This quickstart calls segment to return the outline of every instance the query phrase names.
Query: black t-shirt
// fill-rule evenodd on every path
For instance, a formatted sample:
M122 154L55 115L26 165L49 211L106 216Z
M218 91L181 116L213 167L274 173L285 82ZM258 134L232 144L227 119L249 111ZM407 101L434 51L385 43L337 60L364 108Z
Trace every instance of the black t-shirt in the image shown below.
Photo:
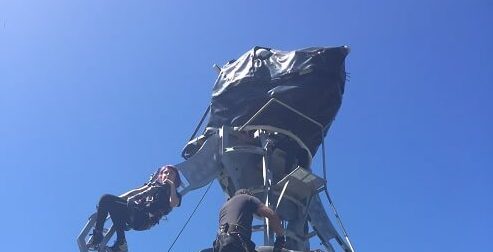
M258 198L251 196L247 194L240 194L233 197L226 202L223 206L220 211L219 220L219 224L222 225L228 223L229 225L234 224L238 225L244 228L247 236L246 238L251 239L251 231L253 218L253 214L257 212L257 210L262 203Z
M143 196L141 203L131 204L131 211L132 215L130 223L135 230L144 230L156 224L162 216L167 215L172 209L169 202L170 194L170 185L166 183L160 186L157 186L152 189ZM179 198L179 202L177 206L181 206L181 195L177 192L177 197Z

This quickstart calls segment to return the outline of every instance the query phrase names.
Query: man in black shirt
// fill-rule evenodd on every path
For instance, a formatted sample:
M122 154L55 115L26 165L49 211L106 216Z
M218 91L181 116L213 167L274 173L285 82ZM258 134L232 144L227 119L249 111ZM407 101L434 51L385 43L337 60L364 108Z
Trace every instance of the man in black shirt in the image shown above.
M271 209L263 204L259 199L255 197L246 189L239 189L223 206L220 211L219 221L220 227L217 238L213 244L214 248L214 252L251 252L255 251L255 245L251 240L253 214L268 218L271 227L276 234L275 251L279 251L283 247L285 242L284 233L279 216Z

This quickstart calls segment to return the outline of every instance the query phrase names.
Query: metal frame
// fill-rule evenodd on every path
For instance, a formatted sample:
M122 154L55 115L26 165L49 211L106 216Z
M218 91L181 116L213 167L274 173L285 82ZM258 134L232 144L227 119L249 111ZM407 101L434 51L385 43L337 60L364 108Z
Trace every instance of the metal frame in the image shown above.
M321 134L323 173L325 182L323 187L316 190L310 198L305 207L305 215L314 211L313 202L315 202L319 212L322 211L326 215L324 208L320 201L318 194L322 189L327 197L345 237L345 242L341 240L334 228L335 237L331 236L324 238L321 235L320 231L316 229L312 220L312 226L315 231L307 234L307 239L312 238L316 233L328 251L334 251L328 240L335 238L337 241L346 252L355 252L344 227L331 198L327 190L325 146L324 139L324 126L297 110L277 99L272 98L253 115L245 124L238 128L232 129L235 131L244 131L257 130L260 134L262 147L250 146L224 146L228 141L229 132L224 132L224 127L208 138L198 152L188 160L176 165L189 184L183 188L182 193L199 188L209 183L212 179L219 178L221 163L220 159L223 154L234 152L248 152L253 154L262 155L263 183L263 187L261 190L266 194L266 205L270 203L269 198L269 194L276 193L272 189L270 182L273 176L269 175L268 159L270 154L268 146L269 142L265 134L268 132L276 132L287 136L297 142L301 148L305 149L309 156L309 167L311 167L312 157L311 153L301 139L289 131L284 129L266 125L249 125L273 103L277 103L320 128ZM89 219L77 239L78 246L81 252L89 252L86 239L95 222L95 213ZM269 245L273 244L273 237L270 232L268 223L266 221L263 226L256 226L255 231L264 230L264 241L265 245ZM110 229L104 234L104 238L99 252L103 252L106 244L114 232L114 228L110 226ZM281 195L280 198L284 197L290 199L289 195ZM332 225L328 217L320 217L327 218L328 224ZM262 246L259 248L267 248L270 246ZM196 174L196 170L203 175Z
M261 107L245 124L238 129L243 130L254 120L268 108L272 103L277 103L298 115L312 123L320 128L321 134L322 155L323 175L327 184L326 164L325 147L325 141L324 126L315 120L304 114L296 109L281 101L275 98L271 98L268 102ZM339 215L331 198L329 194L326 185L324 191L324 192L335 215L339 225L343 231L347 245L339 239L336 239L341 246L347 251L355 252L355 251L350 241L349 236L343 225ZM294 139L299 143L303 143L300 139L290 132L286 130L281 129L274 127L270 127L271 129L275 128L282 131ZM322 241L328 250L333 250L333 249L328 242ZM264 129L269 126L262 127L257 125L256 128L260 129ZM299 144L304 147L308 150L305 144ZM310 155L311 158L311 152L307 151ZM254 126L250 126L251 130Z
M86 224L79 235L77 239L77 242L80 252L86 252L90 251L87 243L93 238L91 237L86 243L86 238L88 237L89 233L94 225L95 225L96 219L96 213L93 213L89 218L88 222ZM108 242L111 238L115 232L115 229L112 224L109 229L107 229L105 233L103 229L103 234L104 236L100 246L98 250L98 252L106 252L106 246Z

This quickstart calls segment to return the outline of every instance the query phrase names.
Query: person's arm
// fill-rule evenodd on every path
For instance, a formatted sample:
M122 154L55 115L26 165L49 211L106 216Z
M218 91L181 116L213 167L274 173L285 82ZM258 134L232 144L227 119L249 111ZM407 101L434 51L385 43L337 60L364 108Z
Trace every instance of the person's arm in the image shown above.
M143 186L142 187L131 190L119 196L120 197L126 200L131 197L132 197L137 194L141 193L149 188L149 187L147 184Z
M258 208L257 209L257 214L263 217L265 217L269 219L270 226L277 236L283 236L284 234L284 230L281 225L281 221L278 215L270 208L263 204L260 204Z
M170 199L169 197L170 206L173 208L179 205L180 203L180 199L177 194L176 190L176 186L173 181L169 180L165 180L165 183L168 183L170 186Z
M127 198L127 201L130 201L138 199L140 196L145 194L149 192L150 191L154 190L158 190L158 187L160 186L147 185L147 186L139 188L138 192ZM152 194L154 192L152 192L148 194Z

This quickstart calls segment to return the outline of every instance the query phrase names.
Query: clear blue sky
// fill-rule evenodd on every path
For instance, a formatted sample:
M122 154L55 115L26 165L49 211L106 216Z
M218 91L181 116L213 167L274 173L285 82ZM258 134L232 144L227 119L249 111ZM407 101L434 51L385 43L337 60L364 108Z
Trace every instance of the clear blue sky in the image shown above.
M347 71L351 73L342 107L326 139L327 147L329 188L357 251L379 252L452 251L491 251L493 174L493 101L493 1L462 1L412 0L390 1L135 1L122 0L44 1L0 0L0 183L2 227L0 233L2 251L77 251L75 239L103 193L119 194L144 182L160 164L181 162L180 152L208 104L215 75L211 64L222 64L256 45L288 50L306 47L350 45L353 49L347 60ZM127 237L131 251L166 251L202 194L204 189L187 194L181 208L176 209L161 225L147 232L130 232ZM217 213L224 197L215 183L198 212L172 251L196 251L210 245L216 229Z

